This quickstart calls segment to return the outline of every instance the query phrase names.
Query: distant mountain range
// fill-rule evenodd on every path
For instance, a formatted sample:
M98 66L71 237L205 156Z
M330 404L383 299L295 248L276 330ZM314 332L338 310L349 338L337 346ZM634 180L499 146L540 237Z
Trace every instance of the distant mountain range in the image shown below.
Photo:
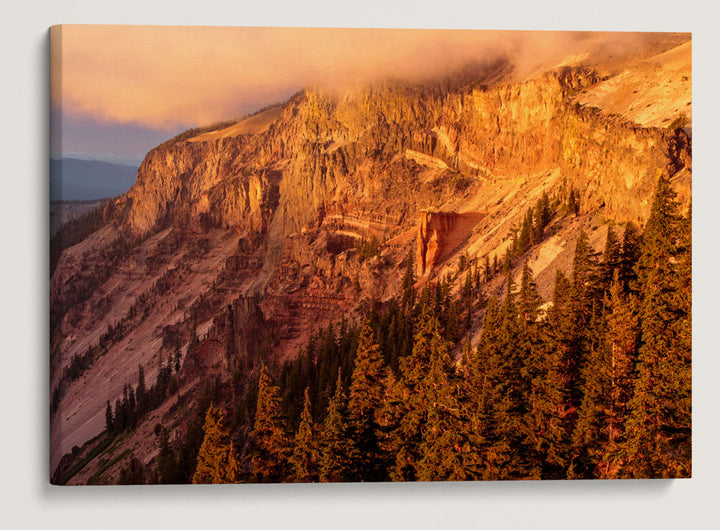
M138 166L118 164L93 160L83 160L72 158L51 158L50 175L50 197L51 201L66 200L93 200L111 197L122 194L134 184L138 168Z

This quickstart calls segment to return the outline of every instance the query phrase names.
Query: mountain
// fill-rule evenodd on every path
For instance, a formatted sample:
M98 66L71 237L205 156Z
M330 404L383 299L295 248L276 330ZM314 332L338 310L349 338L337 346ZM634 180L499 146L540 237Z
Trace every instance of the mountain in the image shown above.
M120 195L124 193L134 184L138 167L94 160L84 160L72 158L51 158L50 165L50 201L79 201L103 199Z
M499 58L460 76L414 83L393 79L350 89L306 88L287 101L235 124L183 134L148 152L131 189L56 237L51 282L51 465L54 483L114 482L139 469L147 473L163 459L160 439L166 432L178 456L198 438L209 402L235 411L228 421L238 448L250 452L249 435L260 368L266 364L289 392L297 361L331 330L348 330L369 315L390 315L401 297L409 295L406 272L415 262L414 298L453 280L447 291L456 297L485 265L500 261L482 280L482 297L506 295L507 276L495 271L505 263L518 282L525 264L530 267L545 307L551 307L559 271L572 278L578 240L586 236L592 252L601 253L612 230L646 226L659 178L667 177L686 211L691 191L691 43L676 35L663 46L614 61L578 59L517 80L511 60ZM448 339L453 357L460 360L463 343L479 344L486 308L468 311L467 324ZM547 203L548 217L534 235L520 243L527 216ZM284 401L298 420L302 387ZM121 433L112 437L105 433L109 419L123 418ZM324 365L324 379L336 379L338 358ZM143 406L137 409L141 366ZM333 392L315 393L327 402ZM333 338L330 350L343 347ZM347 381L352 363L342 372Z

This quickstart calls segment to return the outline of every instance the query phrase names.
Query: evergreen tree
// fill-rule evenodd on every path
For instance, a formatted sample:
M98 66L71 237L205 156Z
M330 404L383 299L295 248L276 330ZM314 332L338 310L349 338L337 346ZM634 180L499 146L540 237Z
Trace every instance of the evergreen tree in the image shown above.
M627 293L632 290L637 292L637 275L635 271L635 266L640 257L642 246L642 237L635 225L629 222L624 225L624 229L621 246L619 260L619 278L622 289Z
M574 479L581 478L593 478L600 461L607 452L608 434L608 412L611 407L611 370L610 359L607 349L592 347L583 371L582 399L572 437L572 460L568 472L568 478Z
M138 413L140 416L147 408L147 390L145 384L144 369L141 363L138 367L138 382L136 394L136 399L137 403Z
M429 304L423 304L416 328L412 353L401 360L400 368L401 376L397 390L399 398L399 420L397 428L392 432L393 444L396 449L395 461L390 466L390 478L395 481L416 480L417 467L420 456L419 450L422 439L422 431L427 419L427 399L424 395L424 383L430 368L431 343L439 332L439 323L433 315L433 307Z
M690 222L682 218L678 211L678 204L667 177L660 176L651 211L643 237L642 253L636 267L641 304L640 311L642 340L638 358L638 378L630 405L631 415L627 425L627 437L621 452L624 476L643 477L682 477L690 475L691 440L691 369L690 316L691 311L690 246Z
M467 253L462 253L464 254L461 254L458 260L458 272L461 272L465 271L468 266L468 257Z
M106 429L108 433L113 434L115 428L113 414L109 399L108 401L107 399L105 416L106 424Z
M521 285L518 297L518 308L521 321L530 322L535 322L539 315L539 309L543 302L539 294L537 285L534 278L531 270L527 261L526 261L523 267L521 278Z
M570 193L568 197L567 204L567 211L575 215L578 215L580 210L580 199L579 195L574 188L571 188Z
M518 242L518 254L522 254L529 248L533 241L533 236L534 232L532 211L528 210L522 221Z
M255 448L252 458L255 479L259 482L281 482L288 476L288 459L290 451L290 443L287 436L285 419L282 414L279 389L273 383L266 366L262 366L258 384L258 394L254 425L251 435Z
M138 458L133 456L126 466L122 468L118 481L118 485L141 485L146 483L144 467Z
M382 470L378 468L378 459L379 451L378 444L376 415L383 399L382 381L384 377L384 365L382 356L368 319L365 319L360 335L353 374L351 379L349 403L349 417L352 430L358 451L359 459L354 465L358 481L376 481L382 479Z
M383 391L383 400L376 414L378 443L380 451L380 468L386 471L388 477L395 464L395 458L400 448L395 434L399 426L401 415L402 389L392 369L388 367L385 371L385 376L382 383Z
M527 471L527 478L540 479L565 479L565 469L568 457L567 428L563 417L567 400L562 373L559 352L554 346L545 323L531 325L541 327L525 337L529 348L523 374L528 379L528 393L523 424L523 447L527 452L527 457L530 464Z
M197 456L195 471L191 481L195 484L211 484L232 483L237 481L239 477L238 465L232 443L228 440L229 436L224 426L224 414L222 410L211 405L207 409L203 430L204 434L203 441Z
M580 371L581 377L575 380L572 389L576 391L573 404L578 406L577 422L573 425L572 446L573 455L568 472L568 478L592 478L605 466L604 459L608 451L609 435L609 412L613 405L611 393L613 381L612 366L613 356L602 339L608 330L605 315L599 302L603 297L605 291L610 288L613 276L619 275L620 245L611 225L608 230L602 265L597 264L589 246L583 239L584 234L579 238L576 253L574 294L576 326L570 335L576 338L575 347L581 352L576 369Z
M417 480L466 480L474 477L466 460L474 452L468 432L469 420L464 414L465 410L461 405L460 381L450 354L449 345L439 334L435 328L430 341L430 359L428 373L421 386L426 409L426 420L422 428L422 440L418 449L419 460L416 465Z
M518 302L520 331L516 339L520 356L522 381L521 389L525 390L522 430L522 439L516 451L525 453L525 470L528 478L538 479L542 478L563 479L567 449L565 441L566 432L559 414L563 404L563 386L560 374L560 365L559 350L553 346L545 318L539 318L539 309L543 301L539 294L537 285L527 262L523 269ZM558 282L562 283L562 275L558 275Z
M174 369L177 374L180 370L181 366L181 360L182 358L180 350L180 346L178 343L175 348L174 355Z
M137 422L137 409L134 390L132 386L128 385L128 403L127 407L128 411L128 427L134 428Z
M552 213L550 206L549 198L546 192L544 190L536 206L535 215L536 224L535 222L534 242L535 244L539 243L546 228L549 224L552 218Z
M338 482L350 480L353 472L352 465L357 459L355 445L351 435L348 423L346 397L340 372L339 371L334 395L328 405L323 426L320 466L320 481L325 482Z
M174 484L180 481L177 475L177 461L175 453L171 447L167 430L163 428L160 433L160 450L158 456L158 463L157 470L158 478L157 482L163 484Z
M584 366L593 344L601 335L602 331L594 324L598 323L595 318L597 312L601 311L601 291L599 284L597 257L584 231L581 231L576 244L573 265L573 276L566 316L567 322L560 331L564 336L566 356L564 360L566 380L569 392L570 408L579 409L582 399L582 375Z
M608 327L605 342L605 347L609 353L610 375L610 406L607 412L607 423L606 427L607 439L606 451L598 465L597 475L601 477L614 478L619 470L615 464L619 448L624 440L628 404L632 396L635 379L635 369L640 339L640 329L635 296L623 294L619 271L616 271L610 293Z
M318 479L319 453L315 436L314 427L311 410L312 408L308 389L306 388L304 394L304 405L300 424L295 437L295 441L293 453L290 458L294 480L297 482L312 482Z
M621 251L621 244L612 225L608 226L605 248L603 252L601 285L604 290L609 290L616 270L619 272Z
M125 429L125 413L123 404L121 400L118 398L115 402L113 418L113 432L117 433ZM107 420L107 413L106 418Z
M526 456L521 448L524 408L527 397L526 379L522 378L522 369L525 362L523 351L518 340L521 332L513 278L511 271L507 276L506 296L499 310L497 319L499 325L486 337L480 340L485 350L483 356L487 361L486 375L488 382L483 399L487 407L486 411L487 419L491 428L485 436L488 446L484 478L492 480L521 478L526 472ZM489 344L488 340L493 340L493 344Z
M412 309L415 303L415 284L416 280L415 263L415 255L414 250L412 246L408 253L405 271L402 284L402 299L401 306L404 312L407 312Z

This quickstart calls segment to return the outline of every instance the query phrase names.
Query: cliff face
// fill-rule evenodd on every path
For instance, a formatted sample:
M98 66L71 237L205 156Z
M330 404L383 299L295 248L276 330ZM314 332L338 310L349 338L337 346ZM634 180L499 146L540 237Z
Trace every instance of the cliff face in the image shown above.
M266 231L269 216L276 206L278 175L268 168L256 170L245 161L253 154L254 143L253 138L240 137L200 143L180 142L156 148L148 154L139 169L136 183L126 196L126 214L123 222L133 231L143 233L163 224L199 226L203 223L249 231Z
M565 68L519 84L502 86L488 91L475 90L470 94L451 97L436 132L441 141L439 150L446 156L454 152L453 166L465 172L489 179L517 179L529 174L540 173L559 168L568 182L580 191L583 203L589 211L605 205L609 217L643 223L649 212L649 198L659 172L664 171L668 162L667 153L671 133L664 129L645 129L617 117L604 115L597 109L579 106L573 98L588 87L601 81L591 70Z
M139 170L136 186L128 193L124 223L136 232L145 232L162 223L231 227L240 232L268 232L271 248L314 221L323 209L367 219L369 213L391 215L405 223L416 220L419 210L452 199L457 192L496 179L518 179L559 168L568 182L579 190L585 208L605 207L609 217L642 223L649 212L649 198L658 174L670 163L668 152L675 137L665 129L642 127L575 102L575 96L602 80L590 69L567 67L521 83L444 92L421 87L384 85L340 96L309 90L288 102L268 129L259 134L248 134L205 141L184 141L162 146L150 152ZM381 212L375 207L382 198Z
M646 127L597 107L583 106L588 94L625 89L587 67L564 67L518 83L505 82L508 64L496 63L467 82L417 85L389 82L341 93L308 89L278 107L232 126L166 143L149 152L139 170L135 186L113 206L113 226L107 226L63 253L51 281L52 321L58 323L52 341L52 467L70 450L103 430L106 401L114 402L136 377L137 365L143 364L148 380L159 372L164 358L181 355L184 400L207 374L224 374L261 357L280 360L298 355L312 331L343 318L360 319L374 301L386 302L399 292L407 256L414 252L421 283L441 274L462 274L457 261L461 253L476 261L501 256L511 243L509 235L544 192L560 202L570 188L579 196L580 212L555 219L551 235L527 256L545 297L557 269L569 269L574 241L580 229L591 231L591 244L600 249L606 224L632 221L641 226L647 218L658 174L669 173L679 194L688 202L691 183L691 137L681 128ZM149 421L182 420L183 406L170 403ZM79 356L84 360L78 377L65 377ZM484 286L488 294L502 292L502 280ZM194 336L201 344L189 347Z

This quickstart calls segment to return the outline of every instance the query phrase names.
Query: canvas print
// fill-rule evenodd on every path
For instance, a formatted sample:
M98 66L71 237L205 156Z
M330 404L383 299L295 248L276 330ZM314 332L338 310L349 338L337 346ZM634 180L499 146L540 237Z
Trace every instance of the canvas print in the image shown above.
M51 28L50 293L50 481L59 485L358 482L679 478L691 476L691 307L692 49L691 34L294 28L105 26L62 25Z

